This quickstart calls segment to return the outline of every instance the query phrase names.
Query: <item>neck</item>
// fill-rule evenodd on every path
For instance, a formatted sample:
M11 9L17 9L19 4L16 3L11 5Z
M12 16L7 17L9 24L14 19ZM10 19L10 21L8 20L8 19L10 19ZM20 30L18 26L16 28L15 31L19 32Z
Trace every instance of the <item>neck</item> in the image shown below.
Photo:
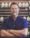
M15 16L12 15L13 20L16 20L18 16L19 15Z

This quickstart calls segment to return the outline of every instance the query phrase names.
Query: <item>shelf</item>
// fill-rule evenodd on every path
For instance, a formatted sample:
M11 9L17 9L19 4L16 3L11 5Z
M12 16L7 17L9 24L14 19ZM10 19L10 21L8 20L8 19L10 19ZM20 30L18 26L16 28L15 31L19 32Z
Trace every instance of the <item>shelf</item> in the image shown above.
M10 9L1 9L0 12L10 12ZM19 10L19 12L29 12L29 10Z
M0 14L3 13L12 13L10 12L0 12Z
M11 16L10 7L0 7L0 18L2 16L4 19L10 16ZM19 15L20 16L24 17L25 16L27 20L28 15L29 16L30 16L30 12L29 7L18 7L20 8ZM28 22L28 25L29 29L28 29L30 33L30 21L26 21ZM4 1L4 4L6 2L10 3L12 1ZM0 28L3 22L1 20L0 24ZM24 38L29 38L30 36L30 35L28 35ZM29 1L24 1L23 0L22 3L25 2L25 3L28 2L29 3ZM19 3L20 2L22 2L20 1L15 1ZM0 3L2 3L1 0ZM1 27L0 29L1 31ZM27 9L28 9L28 10L27 11ZM7 38L7 37L6 36L6 38ZM30 5L30 4L29 4L29 5Z
M29 22L30 24L30 21L26 21Z
M2 9L10 9L10 7L0 7ZM28 7L18 7L21 9L30 8Z
M10 13L12 12L8 12L4 11L6 12L0 12L0 14L3 13ZM30 13L28 12L18 12L21 13Z
M0 15L1 16L12 16L10 15ZM29 16L27 15L18 15L21 16Z
M29 10L21 10L18 12L29 12Z
M23 10L28 11L25 9L19 9L23 11L25 11ZM28 8L28 10L29 10L29 9Z
M0 6L0 18L2 16L4 19L10 16L11 16L10 7L5 7L1 8ZM30 13L29 7L20 7L19 16L25 17L24 16L27 18L29 15L29 11ZM30 32L30 21L26 21L28 22L28 25L29 29L28 29ZM1 22L0 24L0 28L1 26L3 22ZM24 10L27 8L29 10ZM30 35L26 36L26 37L30 37L28 36Z
M28 7L18 7L21 9L30 8Z
M10 7L0 7L0 9L10 9Z
M18 12L21 13L30 13L28 12Z
M11 10L9 9L0 9L0 12L9 11Z
M30 38L30 34L29 36L24 37L26 38Z
M18 15L21 16L29 16L27 15Z
M1 16L12 16L10 15L0 15Z

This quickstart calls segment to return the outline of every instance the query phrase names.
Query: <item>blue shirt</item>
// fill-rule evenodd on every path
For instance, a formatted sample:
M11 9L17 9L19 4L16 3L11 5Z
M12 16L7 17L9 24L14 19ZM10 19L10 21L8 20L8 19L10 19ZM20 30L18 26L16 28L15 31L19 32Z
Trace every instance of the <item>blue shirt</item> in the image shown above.
M26 28L28 28L28 25L26 20L18 15L17 19L15 20L13 20L12 16L8 16L10 17L3 20L5 21L3 21L1 29L8 30L6 29L11 29L20 30ZM16 37L19 38L24 38L24 36L22 37Z

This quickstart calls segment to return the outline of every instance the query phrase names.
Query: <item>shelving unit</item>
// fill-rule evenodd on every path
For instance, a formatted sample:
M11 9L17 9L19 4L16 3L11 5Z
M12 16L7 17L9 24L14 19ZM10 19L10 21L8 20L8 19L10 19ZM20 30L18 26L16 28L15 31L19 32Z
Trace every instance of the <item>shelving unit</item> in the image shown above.
M0 19L2 17L5 19L5 18L8 18L9 16L11 16L10 7L2 7L0 6ZM19 16L21 16L21 17L26 17L26 20L27 20L27 17L30 17L30 10L29 10L29 7L19 7L20 8L20 11L19 11ZM28 24L28 27L29 27L29 35L26 37L25 38L30 37L30 21L27 21ZM0 29L2 24L2 21L0 21ZM24 3L28 2L29 3L28 1L25 1ZM20 2L23 3L23 1ZM19 1L17 3L19 3ZM0 3L2 3L1 1ZM15 1L16 2L16 1ZM9 2L8 2L9 3Z

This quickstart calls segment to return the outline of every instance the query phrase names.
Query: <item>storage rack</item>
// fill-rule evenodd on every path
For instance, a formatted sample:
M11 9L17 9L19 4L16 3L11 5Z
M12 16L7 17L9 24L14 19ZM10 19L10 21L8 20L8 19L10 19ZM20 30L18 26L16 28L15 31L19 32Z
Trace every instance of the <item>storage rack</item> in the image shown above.
M9 17L10 15L11 17L10 7L1 7L2 0L0 3L0 17L3 17L5 19ZM28 16L29 18L30 16L30 12L29 7L19 7L20 8L19 15L19 16L24 17L26 17L26 21ZM29 29L28 32L29 30L29 35L26 35L28 36L24 38L30 37L30 21L27 21ZM18 3L21 2L21 3L24 2L24 3L28 2L28 3L30 7L29 1L16 1L14 1ZM0 31L1 29L2 21L0 21ZM8 0L7 3L10 3ZM6 2L5 0L4 3ZM27 8L28 10L25 9ZM12 1L11 0L11 2L12 2Z

